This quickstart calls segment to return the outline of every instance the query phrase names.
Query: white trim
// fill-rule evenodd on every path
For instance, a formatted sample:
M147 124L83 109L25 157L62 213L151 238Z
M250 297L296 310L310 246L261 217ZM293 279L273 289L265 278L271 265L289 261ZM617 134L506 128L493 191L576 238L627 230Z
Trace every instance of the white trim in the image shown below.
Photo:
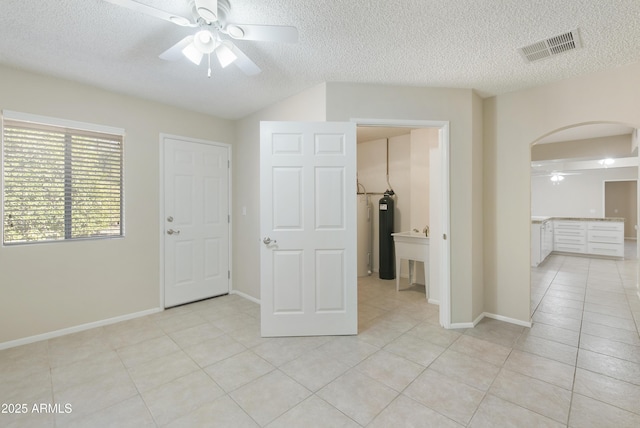
M495 314L484 312L483 317L491 318L497 320L517 325L530 328L532 327L532 323L530 322L523 321L516 319Z
M119 135L124 136L126 131L122 128L70 120L38 115L7 110L3 110L2 113L3 118L20 121L57 126L88 131L99 132L107 134Z
M473 322L453 323L450 326L451 329L473 328L481 321L485 318L489 318L508 323L525 327L531 328L532 324L531 322L527 322L508 317L503 316L485 312L482 312Z
M427 301L430 304L438 305L438 306L440 305L440 301L435 299L428 298Z
M443 188L442 191L442 232L447 238L442 240L441 280L440 289L439 314L439 321L442 326L447 329L456 327L452 326L451 321L450 247L450 135L449 131L450 127L449 121L416 120L379 119L359 118L352 118L350 122L355 122L357 126L373 126L396 127L425 128L439 128L439 141L441 160L441 176Z
M165 133L160 133L159 138L159 211L159 269L159 304L160 308L164 308L164 286L165 282L164 271L164 224L165 219L164 206L164 197L165 193L164 184L164 145L166 139L172 139L189 142L209 145L227 148L228 161L229 163L228 172L228 210L229 220L228 224L229 230L228 255L228 268L231 273L233 264L232 255L232 221L233 217L232 212L232 172L231 168L232 162L232 147L230 144L169 134ZM233 275L231 274L228 283L230 295L233 289Z
M235 290L231 290L229 294L232 294L237 295L243 298L253 302L259 305L261 304L260 300L253 297L243 292L242 292Z
M450 328L454 329L467 328L474 328L486 315L486 313L481 313L473 322L461 323L457 323L451 324Z
M478 316L473 322L473 327L475 327L481 320L485 318L486 314L484 312Z
M6 349L58 337L91 329L141 317L164 311L161 307L133 313L111 318L79 325L54 331L42 334L27 337L6 342L0 343L0 350Z
M465 329L474 328L475 326L476 325L472 322L468 322L466 323L451 323L449 327L449 329Z

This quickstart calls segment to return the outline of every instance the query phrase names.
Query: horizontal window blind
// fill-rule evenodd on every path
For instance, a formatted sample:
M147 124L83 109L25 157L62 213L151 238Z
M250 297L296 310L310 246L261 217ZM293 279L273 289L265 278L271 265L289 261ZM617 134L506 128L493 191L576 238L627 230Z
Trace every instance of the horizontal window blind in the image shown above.
M122 213L123 201L123 136L119 135L4 118L3 126L3 242L9 244L119 236L123 235Z

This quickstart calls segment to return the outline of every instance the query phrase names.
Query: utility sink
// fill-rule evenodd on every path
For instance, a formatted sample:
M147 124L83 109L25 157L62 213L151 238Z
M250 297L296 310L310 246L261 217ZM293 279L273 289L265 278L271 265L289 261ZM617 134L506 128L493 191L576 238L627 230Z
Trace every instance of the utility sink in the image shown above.
M397 271L396 276L396 290L399 291L399 284L401 263L401 259L405 259L409 261L409 283L412 284L412 280L414 268L414 261L422 261L424 265L425 283L429 281L429 239L424 233L412 231L405 232L391 233L394 239L395 255L395 263ZM428 290L428 284L425 284L425 290Z
M398 238L405 238L414 239L412 238L424 239L428 240L429 238L424 234L426 233L412 231L409 231L405 232L391 233L395 241L397 237Z

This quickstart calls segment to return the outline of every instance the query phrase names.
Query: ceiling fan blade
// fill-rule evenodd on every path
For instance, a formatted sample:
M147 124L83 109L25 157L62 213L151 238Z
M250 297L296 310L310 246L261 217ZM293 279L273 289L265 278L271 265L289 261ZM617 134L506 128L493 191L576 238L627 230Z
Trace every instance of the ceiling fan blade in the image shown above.
M229 43L225 43L237 58L233 63L244 73L249 76L257 75L257 74L261 73L261 69L243 52L234 44L229 41L226 41Z
M183 57L183 52L182 54L183 49L193 42L193 36L187 36L177 43L158 56L162 59L169 61L175 61Z
M282 42L297 43L298 39L298 31L296 27L288 26L264 25L242 24L228 24L225 28L225 32L234 39L243 40L268 41Z
M166 12L161 10L138 2L133 0L104 0L110 3L120 6L157 18L182 26L195 27L197 24L184 17Z

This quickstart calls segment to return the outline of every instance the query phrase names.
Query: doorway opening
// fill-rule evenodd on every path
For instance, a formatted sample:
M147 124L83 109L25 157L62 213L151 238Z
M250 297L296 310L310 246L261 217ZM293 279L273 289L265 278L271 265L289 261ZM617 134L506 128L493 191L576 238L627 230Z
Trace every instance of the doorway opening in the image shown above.
M439 303L439 323L446 328L451 328L450 315L450 254L449 241L445 238L449 233L449 123L442 121L417 121L373 119L351 119L358 127L358 140L375 142L382 147L367 150L367 156L372 159L362 159L360 149L358 149L358 174L361 170L361 164L369 161L385 164L389 159L379 158L387 139L390 143L389 148L393 152L393 139L398 138L404 142L398 146L399 150L410 151L411 156L405 153L406 162L415 162L415 170L424 169L417 174L419 182L414 184L412 193L410 172L405 167L403 183L396 182L378 173L384 166L378 165L376 178L372 181L370 177L358 177L358 182L369 180L375 184L371 186L358 186L359 198L369 198L368 213L370 220L377 220L377 203L389 186L400 186L402 191L395 187L393 192L400 193L399 198L403 198L403 210L395 221L394 232L408 231L414 229L422 231L428 224L430 232L430 267L429 278L425 278L430 303ZM360 248L366 246L365 255L359 250L359 261L367 267L359 271L370 275L376 275L377 241L373 232L373 238L359 240ZM377 226L371 223L361 229L364 233L377 231ZM413 138L402 138L407 135L416 136L416 140L423 142L412 143ZM409 203L409 192L411 199L418 203ZM396 266L396 276L400 269Z
M633 180L608 180L603 183L604 187L604 207L605 217L612 218L624 218L624 225L625 259L637 259L637 244L638 210L638 196L637 179Z
M531 315L536 310L549 286L551 279L544 271L545 264L551 263L550 253L561 251L571 256L592 257L588 249L589 234L585 231L584 236L572 237L575 243L559 242L564 238L554 227L555 222L545 220L559 217L570 220L625 218L625 237L636 239L629 254L625 251L624 258L628 256L637 258L638 191L637 187L638 167L637 131L633 127L623 124L602 122L581 124L555 131L534 142L531 146L531 263L532 267L530 281ZM617 182L634 182L634 187L626 186L616 191L624 193L621 199L612 193L607 197L607 186L613 193ZM579 242L575 240L582 239L586 242ZM630 247L628 242L625 249Z

